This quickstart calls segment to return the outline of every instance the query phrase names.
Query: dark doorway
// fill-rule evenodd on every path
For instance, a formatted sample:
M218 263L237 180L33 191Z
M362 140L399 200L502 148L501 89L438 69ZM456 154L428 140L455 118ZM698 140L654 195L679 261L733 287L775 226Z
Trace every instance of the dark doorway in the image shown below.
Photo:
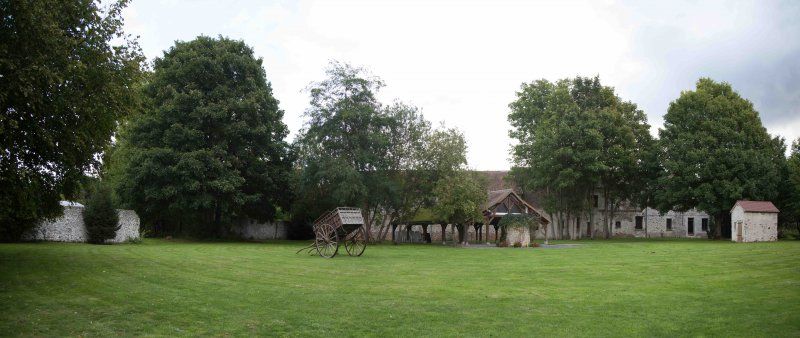
M694 218L689 217L687 221L687 231L689 235L694 235Z

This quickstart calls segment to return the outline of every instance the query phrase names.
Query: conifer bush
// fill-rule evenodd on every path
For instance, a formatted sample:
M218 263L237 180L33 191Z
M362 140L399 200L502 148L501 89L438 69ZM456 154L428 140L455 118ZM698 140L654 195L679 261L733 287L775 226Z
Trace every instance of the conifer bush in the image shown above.
M113 203L110 189L105 184L98 184L90 195L83 212L83 219L87 231L88 241L95 244L103 244L109 239L113 239L120 227L118 224L119 218Z

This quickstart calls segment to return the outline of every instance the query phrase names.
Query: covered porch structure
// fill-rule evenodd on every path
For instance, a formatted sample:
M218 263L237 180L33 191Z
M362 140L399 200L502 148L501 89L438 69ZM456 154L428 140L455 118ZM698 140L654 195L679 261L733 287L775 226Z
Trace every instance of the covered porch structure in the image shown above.
M534 216L542 226L546 226L551 222L543 213L532 206L511 189L502 189L488 192L488 200L484 208L483 214L484 218L483 222L486 230L486 242L488 243L491 237L496 242L499 238L499 230L498 225L501 219L506 215L521 214L526 214ZM490 236L490 229L494 229L494 236Z

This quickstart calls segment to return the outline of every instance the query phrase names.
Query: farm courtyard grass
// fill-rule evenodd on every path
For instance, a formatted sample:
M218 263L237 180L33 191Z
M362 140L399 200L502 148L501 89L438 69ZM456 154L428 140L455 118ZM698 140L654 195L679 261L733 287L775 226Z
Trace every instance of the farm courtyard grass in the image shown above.
M800 242L737 244L720 241L584 241L580 247L560 249L458 248L429 245L369 246L362 257L339 256L328 260L294 252L306 243L207 243L146 240L141 245L99 245L51 243L1 244L0 254L0 331L5 335L290 335L458 336L611 335L661 336L688 335L729 336L800 336Z

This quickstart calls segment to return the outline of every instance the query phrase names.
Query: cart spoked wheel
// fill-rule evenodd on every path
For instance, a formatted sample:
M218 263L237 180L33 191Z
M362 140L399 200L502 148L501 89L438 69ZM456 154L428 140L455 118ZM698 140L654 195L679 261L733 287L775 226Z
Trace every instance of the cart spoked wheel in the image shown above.
M347 253L351 256L361 256L365 250L366 244L366 238L364 228L360 227L349 235L344 242Z
M323 224L316 228L316 238L315 243L316 249L320 256L327 258L332 258L337 254L338 250L338 235L335 229L331 225L327 224Z

